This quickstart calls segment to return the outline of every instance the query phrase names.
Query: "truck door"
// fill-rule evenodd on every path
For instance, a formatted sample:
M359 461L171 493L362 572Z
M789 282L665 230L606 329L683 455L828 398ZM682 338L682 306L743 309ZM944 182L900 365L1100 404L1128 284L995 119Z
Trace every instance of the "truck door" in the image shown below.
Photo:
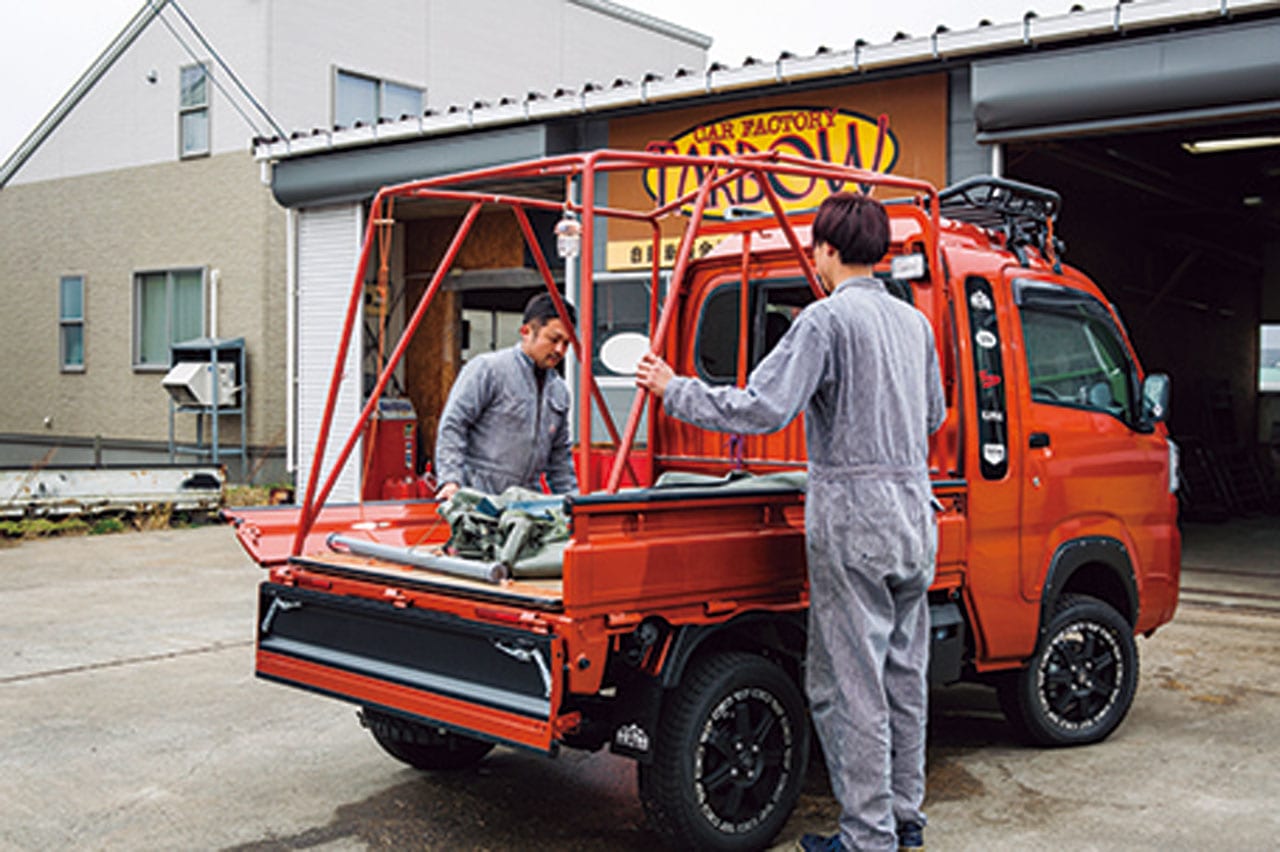
M1016 382L1017 360L1012 302L1003 280L991 281L977 274L964 278L964 309L967 316L968 360L965 370L971 372L974 393L966 401L966 450L970 510L967 515L970 603L975 615L975 632L979 656L988 661L1018 661L1034 650L1038 608L1024 605L1018 569L1021 543L1020 512L1023 455L1016 449L1023 444Z
M1167 523L1160 508L1167 505L1168 446L1160 434L1139 428L1140 398L1138 370L1115 317L1105 304L1087 292L1019 270L1009 275L1023 357L1016 362L1022 446L1010 449L1024 454L1021 512L1021 590L1027 601L1040 600L1053 556L1064 542L1087 540L1112 548L1110 540L1122 543L1131 566L1151 557L1156 538ZM1121 581L1135 582L1131 574Z

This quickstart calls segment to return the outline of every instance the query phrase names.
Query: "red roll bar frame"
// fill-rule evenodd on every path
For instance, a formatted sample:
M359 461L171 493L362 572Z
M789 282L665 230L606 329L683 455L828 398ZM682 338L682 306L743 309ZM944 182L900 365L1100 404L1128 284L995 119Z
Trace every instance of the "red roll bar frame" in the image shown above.
M769 205L770 214L741 222L745 252L750 250L750 231L779 227L816 296L825 295L772 182L787 177L906 190L926 199L931 226L924 235L930 269L941 270L937 235L940 215L937 190L927 182L770 152L731 156L691 156L605 149L505 165L385 187L373 199L300 512L292 552L296 557L372 415L384 390L484 205L511 207L539 273L570 333L582 385L578 406L580 491L588 494L594 485L590 462L591 400L595 403L617 449L605 488L611 493L618 490L649 392L638 389L622 433L618 432L591 371L593 345L595 228L597 217L649 223L653 237L653 264L651 272L650 351L661 352L670 329L698 234L702 230L711 193L737 180L754 180ZM322 485L317 487L369 262L378 227L386 227L392 201L399 198L462 201L469 205L444 255L379 376L377 382ZM573 212L581 218L580 299L581 335L575 334L561 295L526 213L530 210ZM697 176L697 187L666 203L644 210L616 208L595 203L598 176L654 168L683 168ZM655 313L660 276L661 220L693 204L676 254L670 287L660 313ZM560 177L565 187L564 200L486 192L466 187L487 182L539 181ZM580 183L582 203L573 200L573 182Z

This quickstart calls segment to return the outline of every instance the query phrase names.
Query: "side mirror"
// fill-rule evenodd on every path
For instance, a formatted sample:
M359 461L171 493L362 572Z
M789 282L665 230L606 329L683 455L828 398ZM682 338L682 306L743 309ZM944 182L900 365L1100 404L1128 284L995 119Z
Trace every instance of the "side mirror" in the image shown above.
M1153 425L1157 423L1163 422L1167 419L1171 389L1171 378L1165 373L1153 373L1146 376L1142 385L1142 411L1141 418L1144 423Z

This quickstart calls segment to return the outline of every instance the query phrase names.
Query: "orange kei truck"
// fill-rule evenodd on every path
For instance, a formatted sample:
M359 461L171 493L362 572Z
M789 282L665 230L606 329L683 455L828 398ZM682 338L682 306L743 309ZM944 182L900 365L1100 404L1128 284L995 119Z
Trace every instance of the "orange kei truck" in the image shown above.
M360 720L390 755L426 771L469 767L498 743L553 755L561 748L610 749L637 761L640 797L652 825L674 845L702 849L760 849L776 835L797 801L811 748L803 681L807 605L802 476L806 458L801 418L771 436L724 436L670 419L639 390L621 430L610 417L595 376L594 265L606 220L653 236L647 344L685 375L741 384L800 308L823 295L807 255L811 215L786 213L781 197L808 181L888 196L893 241L876 274L932 321L944 377L948 417L929 448L940 538L931 598L933 684L975 681L995 685L1009 721L1035 744L1097 743L1119 726L1134 698L1139 671L1135 635L1149 635L1173 617L1179 586L1180 540L1176 524L1176 449L1167 436L1168 377L1144 372L1115 310L1086 275L1064 264L1053 228L1060 198L1048 190L996 178L977 178L940 192L925 182L772 153L717 157L601 150L385 187L374 199L315 457L325 459L333 409L369 266L386 253L396 201L444 200L463 212L456 233L323 483L317 460L298 506L229 511L243 546L269 571L260 589L255 670L260 677L360 705ZM327 504L328 494L480 211L509 210L524 236L528 255L563 313L563 298L531 216L556 219L562 255L578 257L581 327L573 344L577 434L588 437L598 416L609 441L579 440L575 453L581 493L542 501L561 510L569 531L557 572L532 579L443 549L451 533L431 499ZM678 188L643 210L602 204L605 182L657 168ZM707 215L709 199L748 186L759 205L715 218ZM671 276L657 268L662 241L680 230ZM695 260L692 248L708 234L720 241Z

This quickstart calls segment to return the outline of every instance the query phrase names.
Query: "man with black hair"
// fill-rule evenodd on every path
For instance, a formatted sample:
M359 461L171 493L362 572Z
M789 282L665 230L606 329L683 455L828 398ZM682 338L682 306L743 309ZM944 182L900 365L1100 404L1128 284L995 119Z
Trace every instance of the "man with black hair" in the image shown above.
M937 538L928 468L928 436L943 424L945 405L932 329L924 314L890 294L871 271L890 246L889 220L883 206L865 195L842 192L829 197L820 207L812 229L813 264L828 295L802 311L777 346L752 371L745 388L710 386L696 379L676 377L668 365L651 352L638 364L637 383L662 398L665 413L709 430L756 433L776 432L804 409L809 472L805 507L807 560L810 588L805 686L834 791L843 811L837 835L805 835L798 845L805 850L922 849L929 615L926 594L933 577Z
M507 349L483 354L471 359L463 368L452 387L438 426L435 454L435 474L440 485L436 497L448 500L460 486L495 495L514 485L538 490L543 473L553 494L575 492L577 483L572 462L568 415L569 397L567 385L555 369L565 357L571 337L549 293L541 293L528 301L522 319L519 343ZM570 321L576 323L574 307L565 305Z

